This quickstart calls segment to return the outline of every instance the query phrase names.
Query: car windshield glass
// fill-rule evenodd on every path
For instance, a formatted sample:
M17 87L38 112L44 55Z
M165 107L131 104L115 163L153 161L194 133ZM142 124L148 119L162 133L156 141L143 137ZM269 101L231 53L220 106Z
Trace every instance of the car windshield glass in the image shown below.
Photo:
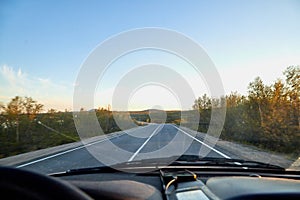
M117 168L121 166L144 168L144 172L154 170L149 166L192 166L233 168L238 167L243 169L258 168L300 170L299 148L300 140L300 3L296 1L169 1L40 1L4 1L0 3L0 165L27 169L47 174L76 169L112 166Z

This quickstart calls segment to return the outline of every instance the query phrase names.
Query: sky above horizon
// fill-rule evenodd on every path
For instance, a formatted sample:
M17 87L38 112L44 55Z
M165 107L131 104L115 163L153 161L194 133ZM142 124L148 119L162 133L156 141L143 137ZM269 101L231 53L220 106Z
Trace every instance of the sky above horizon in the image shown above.
M204 49L215 65L221 77L226 95L233 91L243 94L247 94L247 86L255 77L260 76L266 84L270 84L278 78L283 78L282 72L290 65L300 65L300 1L294 0L236 1L136 1L78 1L66 1L2 0L0 6L0 102L5 103L15 96L29 96L45 105L45 109L54 108L58 110L72 110L73 94L76 78L82 64L92 51L102 42L110 37L129 30L147 27L155 27L173 30L188 36L195 41ZM158 105L165 109L179 109L178 101L171 92L158 86L147 86L133 94L129 102L131 110L137 110L150 108ZM123 69L124 73L136 63L127 61L124 57L106 75L95 94L95 107L105 107L110 104L115 84L120 80L120 66L127 64ZM174 63L169 63L188 80L196 96L206 93L205 84L193 81L195 77L188 70L189 66L178 61L176 67ZM166 55L149 51L139 54L129 55L127 59L138 59L146 56L145 63L152 59L163 57L167 64ZM194 99L191 99L191 108Z

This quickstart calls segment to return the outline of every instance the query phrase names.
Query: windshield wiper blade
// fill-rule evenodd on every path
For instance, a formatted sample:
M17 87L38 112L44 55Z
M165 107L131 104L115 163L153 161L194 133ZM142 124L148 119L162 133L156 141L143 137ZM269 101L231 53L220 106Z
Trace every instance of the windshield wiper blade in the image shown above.
M118 170L114 168L107 166L101 166L97 167L90 167L86 168L70 169L62 172L58 172L49 174L48 175L56 177L64 176L75 175L85 174L98 173L108 173L117 172Z
M156 168L161 165L167 165L171 163L171 161L175 159L176 158L170 157L167 158L155 158L139 160L130 161L121 163L115 164L111 166L106 166L92 167L84 168L70 169L62 172L58 172L54 173L48 175L56 177L62 176L77 175L84 174L101 173L105 173L122 172L127 173L121 170L123 169L127 169L125 170L129 172L131 167L133 172L137 170L135 168L151 167Z
M192 166L199 167L197 166L210 167L237 167L247 169L251 169L256 168L265 169L286 170L279 166L256 161L252 161L240 159L223 158L209 157L201 157L197 155L183 155L181 156L174 156L163 158L156 158L137 160L121 163L110 166L103 166L86 168L72 169L62 172L53 173L48 175L57 177L60 176L76 175L83 174L102 173L125 172L121 170L126 168L126 171L130 172L132 167L133 173L138 169L136 168L150 167L158 169L163 166Z
M180 157L174 162L170 165L193 165L204 166L233 167L254 168L274 169L279 170L285 170L284 168L279 166L267 163L260 162L258 161L254 161L239 159L226 158L206 157L200 157L196 155L184 155Z

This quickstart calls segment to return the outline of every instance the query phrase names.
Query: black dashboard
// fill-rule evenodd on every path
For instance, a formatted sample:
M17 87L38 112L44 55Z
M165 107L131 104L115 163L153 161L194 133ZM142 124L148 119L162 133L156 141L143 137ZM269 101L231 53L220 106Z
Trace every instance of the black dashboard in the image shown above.
M108 172L91 171L88 173L78 173L71 174L67 172L48 175L42 174L35 172L23 170L11 167L0 167L0 189L1 195L11 199L72 199L77 200L100 199L109 199L120 200L129 199L184 200L199 199L203 200L232 199L300 199L300 175L299 171L268 170L262 170L211 168L191 168L187 169L183 168L178 168L158 169L154 171L145 173L134 173L118 171Z
M90 196L95 199L184 199L300 199L300 175L290 173L286 174L270 173L263 172L258 173L246 172L241 173L237 172L207 171L193 172L194 176L188 176L185 170L178 173L177 180L170 183L175 174L173 170L171 171L163 171L165 177L160 173L141 174L121 173L116 173L92 174L60 177L64 180L79 188Z

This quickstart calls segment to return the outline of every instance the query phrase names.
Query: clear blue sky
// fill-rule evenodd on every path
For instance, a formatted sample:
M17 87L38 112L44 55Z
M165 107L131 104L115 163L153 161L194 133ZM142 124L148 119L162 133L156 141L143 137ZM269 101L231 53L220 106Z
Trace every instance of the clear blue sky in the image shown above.
M27 95L39 100L48 107L54 107L58 109L67 108L71 110L73 86L81 64L91 51L101 42L111 36L130 29L148 27L157 27L166 28L181 32L198 42L207 52L214 62L223 80L226 92L237 91L245 93L249 82L257 76L261 76L266 82L271 82L280 77L282 72L288 65L300 65L300 1L279 0L235 1L146 1L91 1L67 0L63 1L55 0L51 1L19 0L1 0L0 5L0 102L6 102L15 95Z

